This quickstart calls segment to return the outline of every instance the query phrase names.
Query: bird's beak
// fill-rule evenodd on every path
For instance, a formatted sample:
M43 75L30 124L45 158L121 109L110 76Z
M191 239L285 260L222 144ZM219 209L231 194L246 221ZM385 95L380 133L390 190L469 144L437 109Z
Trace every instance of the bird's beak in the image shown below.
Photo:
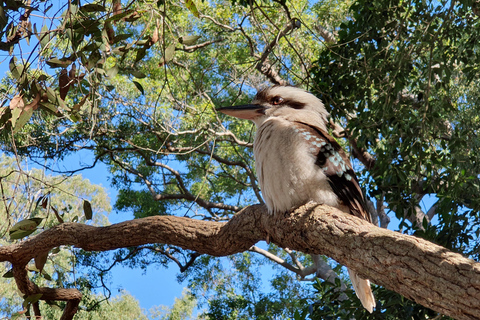
M261 105L255 104L247 104L244 105L224 107L217 109L219 111L225 114L236 117L242 119L253 120L258 117L265 114L265 107Z

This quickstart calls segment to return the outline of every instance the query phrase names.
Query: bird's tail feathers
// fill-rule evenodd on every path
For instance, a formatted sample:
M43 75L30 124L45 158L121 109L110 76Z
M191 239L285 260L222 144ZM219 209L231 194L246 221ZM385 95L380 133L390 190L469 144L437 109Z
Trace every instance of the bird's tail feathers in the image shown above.
M365 280L360 277L353 271L347 268L353 287L357 296L360 300L364 308L367 309L371 314L376 305L375 299L371 289L370 282L369 280Z

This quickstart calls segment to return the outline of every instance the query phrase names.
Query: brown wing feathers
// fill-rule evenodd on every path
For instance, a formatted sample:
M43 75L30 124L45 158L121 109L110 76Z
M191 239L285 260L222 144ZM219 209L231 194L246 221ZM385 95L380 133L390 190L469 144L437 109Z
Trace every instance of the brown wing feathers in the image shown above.
M295 131L303 135L305 139L309 144L309 150L316 158L316 165L322 168L325 174L329 179L330 186L341 201L345 205L350 209L351 214L359 217L371 222L370 215L367 210L364 198L357 179L350 162L344 151L338 143L327 133L323 130L300 122L295 122Z

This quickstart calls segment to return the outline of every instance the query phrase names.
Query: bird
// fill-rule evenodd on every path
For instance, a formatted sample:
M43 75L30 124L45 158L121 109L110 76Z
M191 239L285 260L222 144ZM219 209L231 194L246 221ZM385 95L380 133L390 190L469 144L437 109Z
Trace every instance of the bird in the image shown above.
M278 214L286 212L312 201L331 206L371 222L371 218L362 192L348 156L339 144L328 132L329 114L320 99L303 89L291 86L272 86L258 91L251 104L223 107L217 110L229 116L253 121L257 127L254 142L254 159L259 185L269 213ZM369 280L361 278L355 271L347 268L355 292L365 309L372 313L376 305Z

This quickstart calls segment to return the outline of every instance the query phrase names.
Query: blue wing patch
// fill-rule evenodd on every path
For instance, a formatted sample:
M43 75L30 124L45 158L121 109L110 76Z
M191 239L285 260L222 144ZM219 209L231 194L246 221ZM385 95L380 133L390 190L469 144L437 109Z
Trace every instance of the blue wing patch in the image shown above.
M301 122L295 122L294 132L300 135L309 144L309 150L316 159L315 164L320 167L328 178L331 187L343 204L349 207L352 214L371 222L371 218L366 207L365 200L357 179L350 162L346 154L339 144L328 133L323 130Z

